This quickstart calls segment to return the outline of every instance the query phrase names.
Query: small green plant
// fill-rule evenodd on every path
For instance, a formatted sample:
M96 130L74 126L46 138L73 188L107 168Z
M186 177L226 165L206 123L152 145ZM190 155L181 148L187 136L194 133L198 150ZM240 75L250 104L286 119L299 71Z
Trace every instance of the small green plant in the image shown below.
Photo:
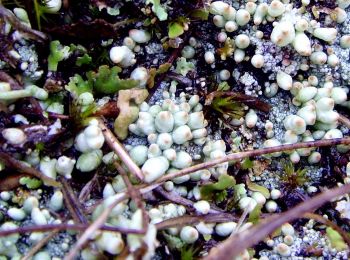
M29 189L35 189L39 188L42 184L42 181L38 179L34 178L26 177L22 177L19 182L20 182L20 184L24 185Z
M225 200L227 196L227 189L232 188L236 183L234 177L224 174L225 175L220 175L220 176L217 182L205 185L203 185L200 189L201 195L203 199L210 200L214 200L218 203L219 203Z
M306 169L299 169L295 170L293 163L289 161L287 162L283 162L283 171L281 176L281 180L288 185L289 188L295 188L301 186L307 182L307 178L305 175L307 171Z
M91 71L87 73L87 78L93 82L94 90L99 93L106 94L113 94L123 89L128 89L139 86L139 81L131 79L120 79L118 74L123 70L117 66L110 68L106 64L99 67L97 72Z
M211 104L211 107L218 112L224 115L227 115L234 119L238 119L244 116L244 107L242 103L237 101L236 101L234 96L222 97L224 96L217 96L216 98L215 96Z

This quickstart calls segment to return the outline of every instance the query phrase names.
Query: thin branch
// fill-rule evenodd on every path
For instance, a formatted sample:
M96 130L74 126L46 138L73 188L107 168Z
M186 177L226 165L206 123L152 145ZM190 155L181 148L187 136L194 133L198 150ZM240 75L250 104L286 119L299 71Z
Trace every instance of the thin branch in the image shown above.
M108 145L116 154L120 159L126 166L130 172L132 174L138 178L138 179L143 180L144 176L141 170L130 157L128 153L125 150L123 146L109 129L105 124L101 118L97 121L99 122L99 126L101 129Z
M52 224L42 225L28 226L24 226L12 229L2 230L0 230L0 237L8 236L14 234L21 234L35 232L45 232L49 231L56 230L56 229L61 231L72 230L83 231L90 226L87 224L68 224L64 223L62 224ZM132 229L119 227L115 227L102 225L99 229L100 230L115 232L117 232L125 234L143 234L140 230L136 229Z
M91 237L93 237L94 233L101 228L107 220L114 207L127 198L127 194L124 194L107 207L104 210L101 214L85 231L81 236L73 247L65 257L64 260L74 260L82 247Z
M321 223L330 227L339 233L348 246L349 250L350 248L350 237L346 231L341 228L336 224L328 219L327 219L320 215L312 213L307 213L302 217L315 220L320 223Z
M47 39L46 35L40 31L34 30L27 25L19 21L13 13L0 4L0 16L4 17L6 21L12 25L15 29L22 32L23 33L25 33L28 38L42 42L46 41Z
M49 177L45 175L39 171L16 159L4 152L0 151L0 160L3 161L6 166L10 168L15 169L19 172L25 174L35 177L42 180L46 185L56 187L61 187L61 184L52 178Z
M322 140L307 142L302 142L293 144L289 144L272 147L264 148L248 151L239 152L227 155L227 156L217 159L198 164L178 171L164 176L155 181L154 183L163 183L169 180L195 172L199 170L206 169L213 167L219 164L231 161L238 161L246 158L259 156L272 153L292 150L304 148L321 147L332 146L341 144L346 145L350 145L350 138L338 138L336 139Z
M149 217L145 209L145 206L142 200L142 196L139 190L134 187L130 181L128 177L127 173L124 169L119 163L115 161L114 165L119 173L122 177L124 182L126 185L128 192L129 196L133 199L136 205L142 212L142 228L145 233L146 233L148 229Z
M88 224L88 222L84 214L82 213L84 212L82 206L76 196L71 186L67 181L65 178L61 178L62 186L62 191L65 202L65 204L71 215L76 223L84 224Z
M42 248L56 235L61 231L57 229L55 229L48 235L38 242L35 246L31 248L29 252L27 252L23 258L20 259L22 260L28 260L30 259Z
M230 222L232 221L237 222L239 218L233 214L229 213L216 213L214 214L201 215L195 216L187 215L179 217L168 219L156 224L156 226L157 230L161 230L173 227L181 227L187 225L194 225L200 222L211 223L219 223Z
M349 119L346 117L340 114L339 113L339 117L338 121L348 128L349 130L350 128L350 119Z
M155 188L155 191L162 195L165 198L173 202L184 206L188 208L193 210L194 208L193 204L195 203L191 200L184 198L176 193L174 192L168 192L164 190L160 185L159 187ZM216 209L214 205L211 205L211 207L209 213L214 214L222 213L223 211L219 209Z
M328 190L310 199L283 213L274 215L263 220L258 224L229 238L210 251L208 255L204 260L211 260L220 259L224 260L228 259L232 259L245 249L246 249L256 244L286 222L290 222L301 217L306 213L318 208L326 202L331 200L334 198L350 192L350 184L347 184L340 187Z

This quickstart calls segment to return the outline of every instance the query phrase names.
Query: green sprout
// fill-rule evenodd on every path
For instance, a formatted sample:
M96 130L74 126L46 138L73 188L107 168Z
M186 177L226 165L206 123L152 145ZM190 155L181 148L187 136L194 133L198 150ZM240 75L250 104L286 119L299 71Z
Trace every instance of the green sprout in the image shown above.
M51 71L57 71L58 63L63 60L67 59L71 53L70 51L70 47L68 46L64 46L57 40L50 42L50 53L48 57L48 70Z
M168 16L167 11L166 13L166 8L165 8L160 4L160 0L146 0L146 4L152 4L152 10L154 14L158 17L159 21L163 21L167 20Z
M225 200L227 196L227 189L232 188L236 183L234 177L224 174L225 175L221 175L216 183L213 183L204 185L200 188L200 192L203 199L209 200L213 200L213 199L218 203L219 203Z
M288 184L290 188L295 188L299 186L301 186L307 182L307 178L305 175L307 171L306 169L299 169L295 170L293 165L292 162L288 161L283 163L283 170L284 170L281 177L282 181Z
M216 98L215 96L211 104L211 107L218 112L224 115L227 115L231 117L231 118L238 119L244 116L244 107L242 103L235 100L237 98L234 96L223 97L221 96L217 96Z

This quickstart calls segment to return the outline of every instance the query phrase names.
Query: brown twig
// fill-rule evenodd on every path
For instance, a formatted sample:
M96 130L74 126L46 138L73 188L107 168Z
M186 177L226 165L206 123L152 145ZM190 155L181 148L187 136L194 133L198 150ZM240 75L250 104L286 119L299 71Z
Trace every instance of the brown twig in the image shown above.
M193 216L187 215L179 217L168 219L156 224L156 226L157 230L161 230L173 227L179 227L187 225L194 225L200 222L211 223L220 223L233 221L237 222L239 218L233 214L229 213L214 213L216 214L212 214Z
M61 231L57 229L55 229L48 235L38 242L35 246L31 248L29 252L27 252L23 258L20 259L22 260L28 260L30 259L43 247L56 235Z
M88 222L85 216L84 217L82 206L76 196L71 186L65 178L61 178L62 185L62 189L63 197L65 201L65 204L76 224L77 223L84 224L88 224Z
M128 153L125 150L123 146L109 129L105 124L101 118L97 121L99 122L99 126L101 129L108 145L116 154L120 159L126 166L130 172L132 174L138 178L138 179L143 180L144 176L141 170L130 157Z
M127 194L123 194L125 195L122 195L111 204L107 207L104 210L101 214L84 232L73 247L65 257L64 260L74 260L76 256L84 244L93 236L95 232L103 226L114 207L127 198Z
M164 190L160 185L159 187L155 188L155 191L162 195L165 198L171 201L184 206L192 210L194 209L194 205L193 207L194 202L191 200L184 198L181 196L174 192L168 192ZM214 214L222 213L223 211L219 209L218 209L213 205L212 204L209 213Z
M84 186L81 190L79 194L78 199L80 203L84 203L89 197L94 187L95 182L97 182L98 178L99 171L97 170L94 174L93 178L87 183Z
M227 156L217 159L198 164L178 171L164 176L155 181L155 183L163 183L169 180L195 172L199 170L206 169L213 167L219 164L231 161L236 161L251 157L261 156L262 155L298 149L305 148L319 147L332 146L341 144L350 145L350 138L338 138L336 139L322 140L307 142L302 142L293 144L289 144L272 147L264 148L248 151L239 152L227 155Z
M320 223L321 223L330 227L339 233L350 249L350 237L346 231L341 228L336 224L328 219L327 219L320 215L313 213L307 213L302 217L315 220Z
M339 117L338 121L348 128L349 130L350 128L350 119L349 119L346 117L340 114L339 113Z
M350 192L350 184L347 184L340 187L328 190L312 198L281 214L276 214L261 221L259 224L237 234L229 238L210 251L208 255L204 260L209 260L220 259L224 260L228 259L232 259L245 249L250 247L256 244L283 224L287 222L290 222L301 217L306 213L318 208L326 202L331 200L336 197Z
M19 172L22 173L35 177L42 180L46 185L56 187L61 187L61 184L55 180L45 175L39 171L35 169L16 159L4 152L0 151L0 159L6 166L10 168L15 169Z
M2 237L14 234L21 234L35 232L45 232L49 231L56 230L56 229L61 231L72 230L83 231L90 226L87 224L68 224L64 223L62 224L52 224L33 226L24 226L12 229L2 230L0 230L0 237ZM117 232L125 234L143 234L140 230L136 229L132 229L119 227L107 226L103 225L97 229L101 230L115 232Z
M4 6L0 5L0 16L4 17L6 21L12 25L15 29L20 31L23 33L25 33L28 38L39 41L39 42L43 42L47 40L47 38L45 34L39 31L31 29L29 26L21 22L17 19L15 15L14 15L7 9Z
M127 188L130 198L133 199L136 205L142 212L142 230L146 233L148 228L149 218L149 217L145 209L145 206L142 200L142 197L140 191L133 186L128 177L127 173L124 169L119 163L115 161L114 165L119 173L122 177L125 184Z

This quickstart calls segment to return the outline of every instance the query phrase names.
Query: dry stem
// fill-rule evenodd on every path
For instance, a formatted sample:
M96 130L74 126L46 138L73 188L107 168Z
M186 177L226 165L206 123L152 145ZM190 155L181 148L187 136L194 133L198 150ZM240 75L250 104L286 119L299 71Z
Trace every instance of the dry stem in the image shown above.
M9 236L7 235L16 234L20 234L34 232L44 232L51 231L56 229L62 231L71 230L84 231L90 225L86 224L68 224L64 223L62 224L52 224L42 225L28 226L24 226L12 229L4 230L0 230L0 237ZM140 230L136 229L133 229L117 227L107 226L103 225L98 229L101 230L115 232L117 232L125 234L143 234Z
M130 181L126 172L122 166L117 162L113 162L117 170L122 177L124 182L126 185L128 192L129 196L133 199L139 209L141 209L142 213L142 228L145 233L146 233L148 228L149 218L147 212L146 212L144 203L143 203L141 194L139 190L134 187Z
M123 146L109 129L105 124L102 119L98 119L99 125L102 131L107 143L120 159L126 166L130 172L132 174L138 178L138 179L143 180L144 176L141 170L130 157L128 153L125 150Z
M35 169L16 159L4 152L0 151L0 160L4 162L7 167L15 169L19 172L22 173L35 177L42 180L46 185L56 187L61 187L61 184L55 180L45 175L39 171Z
M302 142L293 144L289 144L272 147L264 148L248 151L239 152L227 155L227 156L217 159L198 164L164 176L155 181L155 183L162 183L173 179L177 177L183 176L203 169L207 169L217 165L221 163L232 161L238 161L246 158L264 155L267 154L292 150L303 148L321 147L339 145L339 144L350 145L350 138L339 138L337 139L322 140L307 142Z
M32 258L32 256L33 256L43 247L56 235L60 232L59 231L58 229L55 229L48 235L41 240L28 252L26 254L21 260L28 260Z
M127 194L124 194L107 207L104 210L101 214L84 232L78 240L74 246L65 257L64 260L74 260L76 256L79 252L83 245L92 237L93 237L94 233L103 226L106 221L107 220L109 215L112 211L114 207L127 198Z

